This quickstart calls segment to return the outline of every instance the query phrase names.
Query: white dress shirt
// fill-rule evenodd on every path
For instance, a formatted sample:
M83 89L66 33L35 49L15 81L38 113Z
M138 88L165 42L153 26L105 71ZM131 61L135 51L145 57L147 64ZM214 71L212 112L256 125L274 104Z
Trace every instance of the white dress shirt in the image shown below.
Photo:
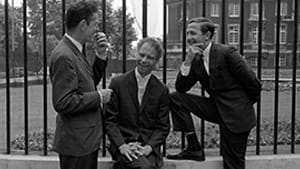
M66 33L65 36L75 45L78 50L82 53L83 47L81 44L82 43L80 43L76 40Z
M212 43L213 42L210 42L203 52L203 57L202 57L204 64L206 70L208 75L209 75L209 59L210 51ZM184 76L188 76L188 75L190 72L191 64L190 66L186 66L182 63L180 70L181 74Z
M142 77L138 71L136 67L135 69L135 74L137 82L138 90L138 100L140 105L141 105L143 96L147 85L150 78L152 74L150 73L151 74L144 76L146 77Z

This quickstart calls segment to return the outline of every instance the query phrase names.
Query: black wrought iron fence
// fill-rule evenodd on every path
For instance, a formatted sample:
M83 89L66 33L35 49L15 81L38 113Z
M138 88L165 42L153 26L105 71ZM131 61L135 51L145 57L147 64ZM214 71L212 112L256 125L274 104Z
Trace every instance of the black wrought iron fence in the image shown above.
M281 59L282 54L287 52L282 50L284 36L291 35L286 38L286 43L290 48L290 60L288 68L290 72L289 82L291 95L291 101L289 113L291 117L290 122L288 146L290 146L290 153L295 153L297 140L296 124L299 102L297 102L297 84L299 84L299 75L297 75L297 68L299 68L298 33L299 26L298 21L298 9L299 5L297 0L280 0L274 1L276 11L271 10L267 5L271 2L268 0L217 0L212 1L202 0L162 0L163 9L162 14L163 19L162 28L162 35L163 45L166 52L163 57L161 68L163 82L168 84L168 62L175 44L179 44L177 55L184 59L186 54L186 35L183 33L177 39L171 36L175 30L170 27L178 27L178 33L185 32L186 28L187 19L192 17L203 16L212 18L219 26L217 35L221 37L217 40L222 43L229 43L232 32L238 39L234 45L239 48L240 54L247 56L249 53L255 56L253 67L256 71L259 79L263 80L263 60L265 63L266 51L264 46L268 44L266 36L270 36L267 26L267 21L272 23L275 27L274 41L271 44L275 50L269 52L274 56L271 68L274 73L273 79L274 83L273 142L273 154L277 154L278 150L279 102L280 81ZM11 70L15 67L15 63L11 62L12 56L12 46L14 46L14 34L11 34L13 14L17 9L12 6L8 0L5 0L0 9L3 18L0 37L3 41L1 47L3 52L1 65L6 66L0 70L5 72L5 82L1 89L5 90L6 101L5 108L6 112L5 127L5 135L1 136L6 138L6 153L11 154L12 146L11 148L12 137L11 133L12 127L11 119L12 113L11 108L12 104L11 100L12 94L11 90L14 84L13 78L17 78L11 75ZM24 153L29 155L29 119L31 118L29 114L29 95L28 88L30 84L28 78L30 75L28 67L28 49L33 46L29 46L28 41L32 35L28 33L28 1L24 0L18 10L22 10L22 14L21 31L23 39L20 41L23 53L23 76L21 76L24 93L24 119L19 119L24 121ZM46 0L41 0L41 7L42 11L41 20L41 32L42 42L41 57L43 61L41 70L43 91L43 154L48 155L48 115L49 109L48 90L49 86L47 78L47 62L50 51L47 50L47 36L48 30L47 14L50 1ZM128 1L122 0L122 49L121 56L123 73L127 71L128 55L126 43L126 38L127 10L126 5ZM255 146L256 147L255 154L260 154L261 150L261 117L262 113L261 109L264 105L261 100L256 104L257 120ZM147 28L148 22L148 6L149 0L142 0L141 8L142 10L142 37L148 36ZM101 7L102 20L100 24L102 32L107 32L107 0L99 0ZM65 0L59 1L61 14L60 24L62 36L65 32L65 28L64 24L65 19L64 15L67 5ZM202 145L205 145L205 123L202 119L201 124L201 139ZM106 156L105 139L103 139L103 156ZM238 25L238 29L232 31L229 25ZM234 18L230 18L229 14L232 10L230 6L233 6ZM184 136L182 137L181 146L183 148L185 144ZM106 86L106 78L104 78L102 84L104 89ZM272 19L267 18L269 12L274 16ZM174 22L172 22L173 15L178 15ZM164 146L164 155L166 151L166 146ZM293 31L291 33L283 30ZM286 25L282 27L282 22ZM250 43L247 39L251 39Z

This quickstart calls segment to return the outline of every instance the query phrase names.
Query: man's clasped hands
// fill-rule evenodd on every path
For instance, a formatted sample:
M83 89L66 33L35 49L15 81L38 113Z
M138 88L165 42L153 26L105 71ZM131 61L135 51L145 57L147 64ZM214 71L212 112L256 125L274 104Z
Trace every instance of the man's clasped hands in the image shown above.
M140 142L129 142L129 143L121 145L119 148L121 154L125 155L129 161L133 161L133 159L137 159L139 157L144 156L148 156L152 151L152 147L150 145L146 145L142 146Z

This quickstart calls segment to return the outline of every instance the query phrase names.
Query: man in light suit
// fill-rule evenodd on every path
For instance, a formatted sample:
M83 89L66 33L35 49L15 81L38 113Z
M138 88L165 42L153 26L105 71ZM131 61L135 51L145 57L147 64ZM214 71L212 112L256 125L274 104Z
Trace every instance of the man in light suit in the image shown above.
M162 167L163 161L160 149L168 134L169 130L169 100L168 89L156 76L151 73L155 68L163 52L161 42L154 38L144 38L137 44L137 65L135 69L113 79L110 84L110 87L113 91L111 100L107 105L107 109L105 119L107 133L111 142L110 149L111 156L117 161L113 168L118 169L157 169Z
M180 71L175 82L176 92L170 94L170 107L175 131L185 131L188 144L187 148L178 154L171 154L166 157L170 159L188 159L200 161L205 161L204 152L196 136L194 126L190 112L201 118L220 125L221 146L221 152L223 159L224 169L245 169L245 156L248 136L251 129L255 126L256 120L253 105L257 100L260 94L261 86L253 71L236 49L226 45L214 43L212 40L215 29L215 24L206 18L195 18L189 21L186 32L187 36L188 49L187 56L181 67ZM201 83L202 88L206 90L209 96L205 97L187 93L197 81Z
M96 86L101 79L107 63L106 55L107 41L104 33L96 33L98 25L98 21L97 8L95 4L91 2L78 2L70 7L66 14L66 24L67 32L51 54L50 69L50 76L53 87L52 86L53 106L57 112L56 121L56 128L54 142L54 149L59 155L60 165L62 169L96 169L97 165L98 151L103 128L101 104L109 101L111 92L110 88L97 91ZM90 64L83 52L83 47L86 42L93 42L97 44L95 49L96 57L94 63Z

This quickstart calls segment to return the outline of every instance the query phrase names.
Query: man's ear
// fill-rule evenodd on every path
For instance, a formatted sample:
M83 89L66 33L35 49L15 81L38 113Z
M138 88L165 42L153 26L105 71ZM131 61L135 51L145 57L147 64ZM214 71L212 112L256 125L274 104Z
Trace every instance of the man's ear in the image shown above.
M209 31L207 31L206 36L206 40L209 40L211 36L211 32Z
M78 25L80 29L81 30L85 30L87 25L87 21L84 19L80 21Z

